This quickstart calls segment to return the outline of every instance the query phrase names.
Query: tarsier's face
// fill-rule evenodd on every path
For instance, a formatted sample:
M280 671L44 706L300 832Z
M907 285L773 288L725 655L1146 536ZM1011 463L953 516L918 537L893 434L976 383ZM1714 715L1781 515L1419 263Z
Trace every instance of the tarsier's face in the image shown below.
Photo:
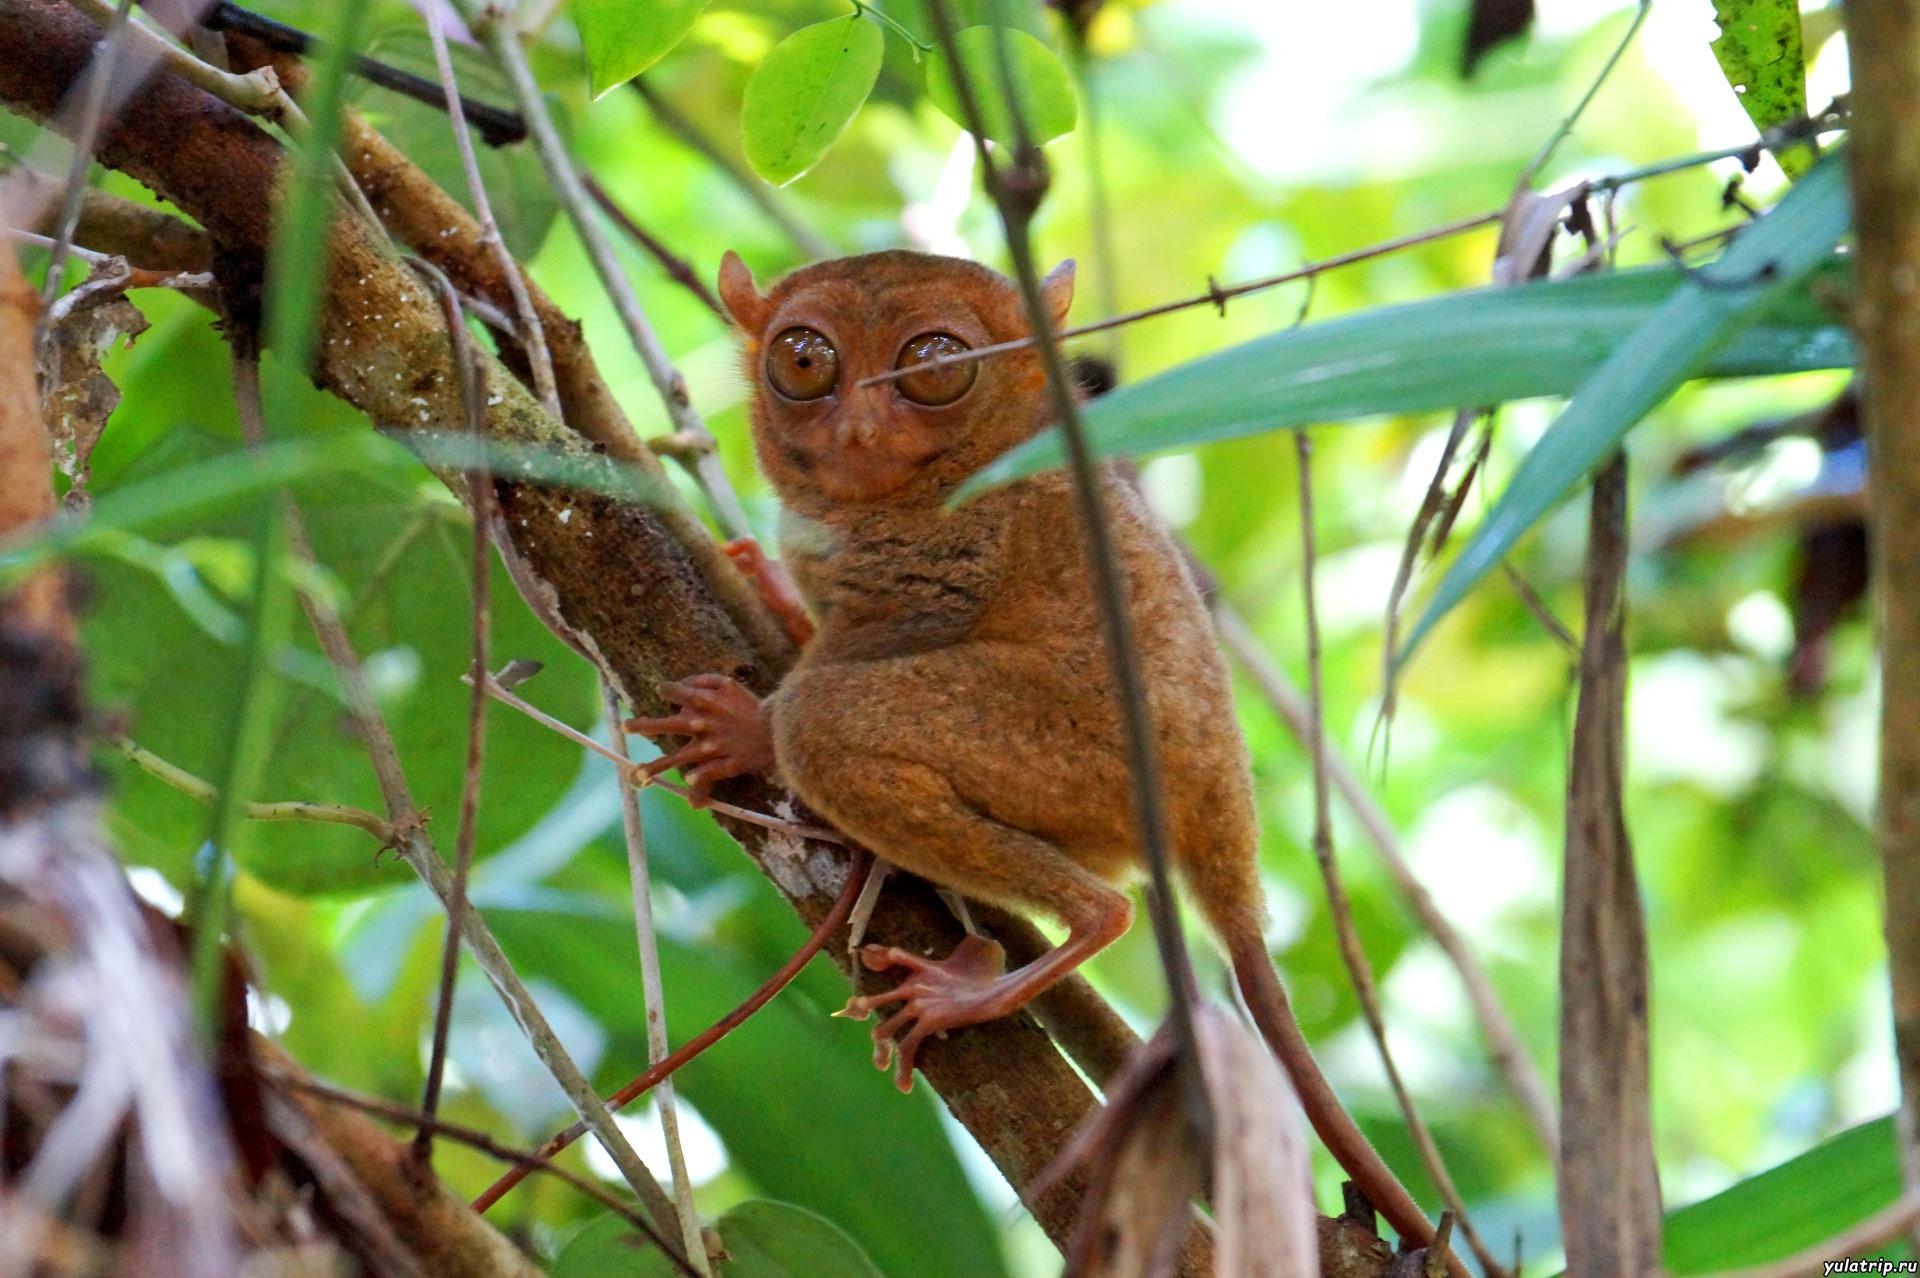
M1039 402L1032 354L947 364L864 385L868 379L1027 334L1017 297L1007 282L971 263L916 254L883 253L807 267L761 297L740 259L729 255L720 275L722 296L747 337L746 370L755 383L754 427L762 464L785 496L804 488L842 505L872 503L945 489L1039 425L1020 404Z

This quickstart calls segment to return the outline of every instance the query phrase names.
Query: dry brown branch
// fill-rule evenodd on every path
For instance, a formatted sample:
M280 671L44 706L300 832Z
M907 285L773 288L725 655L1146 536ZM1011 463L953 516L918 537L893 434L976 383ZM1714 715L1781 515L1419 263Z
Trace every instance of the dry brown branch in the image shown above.
M35 373L34 336L40 301L22 276L10 246L0 245L0 478L0 533L12 533L50 519L58 509L52 485L53 457L51 440L42 417ZM63 644L73 641L72 623L65 605L64 573L55 565L38 570L0 603L32 632L57 635Z
M391 823L374 813L346 805L294 800L290 801L246 802L240 810L250 819L264 822L281 821L308 821L352 826L372 835L382 847L390 846L398 839ZM179 792L202 803L212 803L217 796L216 787L211 783L123 737L113 737L110 743L144 772Z
M1910 52L1920 44L1920 12L1889 0L1855 0L1847 5L1854 108L1852 171L1860 282L1855 314L1862 352L1863 417L1871 455L1869 529L1874 594L1879 620L1881 711L1877 836L1885 881L1885 913L1896 1051L1901 1082L1900 1158L1909 1194L1920 1192L1920 930L1912 922L1920 913L1920 735L1913 731L1914 716L1920 712L1920 303L1913 286L1920 264L1920 70ZM1909 1235L1920 1251L1920 1228Z
M1621 804L1626 679L1625 572L1628 551L1625 460L1617 454L1595 480L1590 521L1581 678L1568 787L1560 982L1561 1012L1560 1070L1564 1147L1580 1154L1560 1161L1559 1204L1568 1271L1593 1278L1639 1278L1660 1273L1660 1196L1652 1143L1648 1009L1648 959L1637 877Z

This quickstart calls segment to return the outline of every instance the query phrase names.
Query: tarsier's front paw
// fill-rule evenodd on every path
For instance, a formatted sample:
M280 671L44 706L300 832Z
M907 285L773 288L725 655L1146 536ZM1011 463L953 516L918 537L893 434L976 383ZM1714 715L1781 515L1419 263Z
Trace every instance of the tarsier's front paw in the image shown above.
M997 942L969 934L944 961L929 959L895 947L870 946L860 950L861 961L873 972L905 967L912 974L896 987L879 994L853 997L841 1014L862 1019L883 1006L902 1004L874 1029L875 1066L883 1070L893 1065L897 1088L910 1093L917 1050L928 1036L1002 1017L1009 1011L1000 995L999 982L1005 971L1004 951Z
M784 630L797 647L805 647L814 634L814 627L792 578L783 565L767 556L757 540L747 537L723 543L722 549L737 569L752 584L761 600L780 621Z
M775 764L770 722L760 699L734 679L716 674L700 674L684 680L660 684L659 692L677 711L665 717L629 719L626 730L653 737L674 736L685 738L684 744L643 767L641 772L648 780L671 769L680 769L688 784L690 802L697 808L708 803L713 785L730 777L769 772Z

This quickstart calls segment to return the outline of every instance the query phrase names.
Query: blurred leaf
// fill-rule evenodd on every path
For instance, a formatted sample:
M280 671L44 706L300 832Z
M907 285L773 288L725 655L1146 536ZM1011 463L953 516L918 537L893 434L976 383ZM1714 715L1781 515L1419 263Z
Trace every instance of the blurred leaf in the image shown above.
M1662 267L1456 293L1425 301L1379 308L1257 338L1115 390L1086 407L1085 417L1096 451L1103 455L1143 455L1304 425L1569 393L1687 285L1684 272ZM1735 377L1851 366L1856 356L1847 329L1800 287L1757 307L1757 318L1708 355L1694 376ZM1062 463L1064 454L1056 432L1048 431L1002 456L962 488L962 496Z
M1713 266L1694 271L1589 377L1553 425L1522 461L1502 495L1448 571L1396 659L1403 662L1430 629L1478 580L1505 558L1516 542L1619 444L1625 434L1688 378L1699 374L1712 352L1778 297L1825 262L1850 221L1846 163L1838 155L1821 163L1771 211L1747 227Z
M1711 44L1722 71L1757 129L1763 130L1806 115L1805 74L1802 31L1798 0L1714 0L1714 10L1722 32ZM1814 158L1805 147L1797 147L1775 153L1784 171L1797 179L1811 167Z
M715 1225L730 1258L717 1267L718 1278L883 1278L854 1241L826 1218L786 1203L751 1199L726 1212ZM584 1227L561 1251L552 1268L553 1278L668 1278L678 1272L661 1254L620 1218L606 1215Z
M709 0L573 0L572 11L587 55L593 96L599 97L649 68L682 40L705 9Z
M1016 141L1007 99L1009 92L1017 93L1024 123L1032 141L1039 145L1072 131L1078 116L1072 81L1064 65L1043 43L1022 30L980 25L956 32L955 50L979 106L988 138L1010 146ZM957 91L952 66L938 48L927 57L927 93L934 105L963 129L969 125ZM1006 53L1012 69L1012 86L1004 84L997 45L1004 38Z
M756 172L771 184L785 185L810 170L845 129L875 85L884 53L884 34L857 13L802 28L778 43L763 59L745 86L741 125L745 157Z
M1902 1185L1892 1119L1883 1118L1859 1125L1778 1166L1736 1184L1718 1194L1668 1214L1663 1228L1663 1258L1668 1271L1679 1276L1757 1266L1820 1244L1892 1202Z
M734 1166L761 1192L821 1213L849 1232L887 1272L923 1278L994 1278L1005 1273L990 1219L971 1188L925 1087L903 1098L871 1063L870 1039L862 1026L829 1017L825 1007L805 997L798 982L739 1029L675 1075L676 1088L720 1135ZM551 980L616 1036L596 1081L610 1090L640 1071L646 1058L644 1009L636 996L632 921L496 907L488 912L501 942L522 973ZM713 938L682 938L664 931L659 939L669 1032L676 1046L736 1006L766 977L767 964ZM846 986L818 960L801 981L817 969L841 998ZM798 946L802 930L788 919L782 948ZM757 896L771 896L771 889L756 882Z

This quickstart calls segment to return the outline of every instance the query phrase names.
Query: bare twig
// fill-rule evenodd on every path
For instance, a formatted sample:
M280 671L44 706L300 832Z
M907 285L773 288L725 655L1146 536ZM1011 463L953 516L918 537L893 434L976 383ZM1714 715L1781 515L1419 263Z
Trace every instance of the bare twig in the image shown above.
M644 831L636 790L624 768L617 779L641 971L649 1064L656 1067L669 1053L657 940L652 913L651 885ZM681 1140L672 1079L660 1082L658 1102L683 1245L694 1266L704 1275L708 1270L707 1257ZM627 754L627 738L623 729L619 699L611 685L603 681L603 692L613 746L621 755Z
M669 100L658 93L643 78L637 77L628 83L647 104L657 122L683 144L709 161L752 203L806 255L820 260L837 256L834 248L814 230L796 216L771 191L765 183L739 165Z
M1862 413L1870 456L1868 522L1881 680L1876 838L1884 874L1884 913L1896 1058L1902 1087L1898 1129L1903 1177L1909 1194L1920 1194L1920 931L1911 924L1920 905L1920 739L1910 730L1920 699L1920 398L1920 304L1911 285L1920 266L1920 155L1913 148L1915 122L1920 119L1920 72L1906 52L1920 42L1920 12L1889 0L1849 0L1846 16L1856 115L1851 163L1860 285L1853 311L1863 356ZM1920 1225L1914 1225L1908 1238L1920 1253Z
M559 201L567 213L664 406L674 430L702 439L706 445L691 471L727 538L745 537L752 533L747 518L711 443L711 435L691 401L684 378L674 366L592 212L592 203L576 166L558 132L532 74L519 35L511 23L484 13L476 22L471 0L462 0L476 29L509 77L532 134L532 140Z
M1317 555L1311 477L1311 445L1305 431L1294 431L1302 529L1302 581L1308 669L1308 742L1313 764L1314 812L1312 846L1321 874L1341 953L1387 1079L1426 1169L1448 1207L1429 1250L1428 1273L1434 1275L1436 1257L1440 1257L1442 1274L1448 1219L1457 1219L1488 1278L1504 1278L1505 1273L1471 1224L1462 1199L1429 1128L1405 1084L1392 1054L1373 970L1359 938L1350 902L1333 850L1328 755L1324 723L1322 658L1314 580Z
M984 112L969 74L955 74L954 87L974 141L983 182L1000 215L1014 275L1068 451L1125 734L1138 834L1151 879L1147 903L1169 993L1170 1019L1179 1051L1186 1099L1197 1133L1206 1140L1211 1126L1208 1103L1200 1080L1193 1017L1194 980L1177 913L1168 861L1168 831L1157 748L1128 609L1128 591L1116 559L1107 506L1107 477L1092 455L1072 382L1063 361L1032 253L1031 218L1047 186L1043 157L1031 141L1004 45L1004 29L996 26L1000 85L1017 140L1009 172L1002 172L987 144ZM953 16L947 0L930 0L928 7L937 41L951 65L960 67Z
M534 306L523 272L507 248L495 218L473 146L464 101L459 94L449 48L437 11L431 5L423 6L443 94L443 102L462 162L463 172L484 246L494 253L511 296L517 321L514 334L526 353L536 394L552 417L564 420L543 325Z
M491 526L494 518L493 479L483 447L475 447L475 464L466 476L473 521L470 562L472 674L476 676L469 697L467 744L459 806L451 907L448 912L427 1073L420 1108L428 1120L437 1116L446 1059L460 948L457 919L465 908L476 832L484 749L487 697L476 677L489 668ZM416 258L412 263L438 293L454 357L467 426L477 445L485 442L484 375L473 353L459 299L442 272ZM431 1165L432 1127L421 1124L411 1154L422 1168ZM458 101L450 98L450 112L458 116ZM438 44L438 21L429 16Z
M645 229L617 202L596 177L589 173L582 176L586 191L603 213L657 263L667 275L723 320L728 318L723 306L713 291L686 260L673 252L661 241Z
M1651 0L1639 0L1638 6L1626 32L1581 98L1548 138L1517 179L1515 190L1528 189L1564 140L1568 137L1624 56L1650 12Z
M756 992L732 1011L609 1097L606 1103L608 1111L617 1110L667 1079L678 1069L737 1028L788 985L845 923L875 867L872 856L859 856L837 898L805 942ZM525 1171L517 1169L503 1176L474 1201L475 1210L484 1212L526 1177ZM539 1154L550 1157L564 1149L585 1132L578 1122L543 1143Z
M599 1184L534 1152L503 1143L485 1132L380 1098L359 1093L286 1070L267 1066L260 1071L263 1077L275 1084L402 1125L425 1129L529 1172L539 1172L554 1177L633 1226L666 1252L670 1261L682 1273L697 1278L687 1264L665 1247L655 1226L620 1197Z
M374 813L352 806L304 801L244 802L241 811L251 819L264 822L303 821L350 826L364 831L378 840L383 847L392 845L396 838L392 824ZM115 748L143 771L177 791L203 803L212 803L217 796L216 787L210 782L168 761L121 735L110 739Z
M1492 1062L1514 1093L1543 1148L1557 1161L1558 1145L1555 1117L1545 1085L1480 961L1411 869L1396 829L1350 764L1330 749L1323 754L1329 782L1342 797L1373 844L1407 905L1456 969L1487 1043ZM1312 739L1312 715L1305 696L1291 683L1233 607L1217 598L1213 605L1215 623L1225 646L1299 742Z

